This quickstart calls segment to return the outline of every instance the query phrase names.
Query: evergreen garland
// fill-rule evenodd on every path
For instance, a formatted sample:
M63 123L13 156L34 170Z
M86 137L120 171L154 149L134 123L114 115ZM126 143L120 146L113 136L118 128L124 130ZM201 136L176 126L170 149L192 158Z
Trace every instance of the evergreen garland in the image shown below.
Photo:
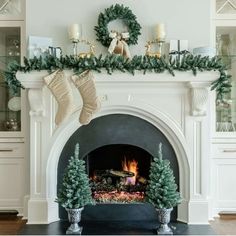
M115 71L127 72L134 75L135 71L143 71L143 73L150 72L161 73L167 70L170 74L174 76L174 71L192 71L195 76L198 71L219 71L220 75L218 79L213 82L211 89L217 91L217 98L221 100L225 94L231 91L231 76L226 73L226 67L222 62L220 58L216 57L211 58L207 57L195 56L191 54L186 54L180 59L178 56L177 58L171 57L168 60L162 57L161 58L145 56L134 56L131 60L119 55L108 55L104 57L101 54L99 57L81 58L75 58L72 56L62 56L60 59L52 56L48 56L44 59L40 58L36 58L30 59L24 58L24 65L22 66L16 62L11 62L8 66L7 71L4 72L5 81L15 93L19 87L22 87L20 83L16 78L16 72L19 71L27 73L34 70L38 71L42 70L46 70L50 72L57 69L66 69L73 70L75 74L79 74L86 70L93 70L101 73L104 68L108 74L111 74Z
M149 184L147 188L146 194L146 198L147 202L151 203L155 208L160 209L164 209L162 208L168 209L177 206L181 201L180 195L177 191L177 186L175 182L175 178L173 174L173 170L170 167L170 162L167 160L163 160L162 155L162 145L160 142L159 147L159 149L157 157L154 157L154 159L152 163L151 163L149 179Z
M129 34L129 38L126 41L128 45L132 45L137 44L139 34L140 35L141 35L141 31L140 33L141 28L140 24L136 21L136 17L128 7L124 7L123 5L116 4L114 7L113 5L109 8L105 9L105 13L100 13L98 19L98 26L95 26L94 28L96 32L97 40L101 42L103 46L108 47L110 44L112 40L109 36L108 23L114 20L119 19L123 20L126 25L127 25Z
M85 168L84 161L80 159L79 158L79 144L76 144L75 148L74 157L72 156L69 161L69 163L65 171L61 188L59 190L58 197L56 200L56 202L60 203L63 207L71 209L77 209L83 207L88 204L93 204L94 202L92 198L92 194L91 189L89 185L89 180L87 175L85 172Z

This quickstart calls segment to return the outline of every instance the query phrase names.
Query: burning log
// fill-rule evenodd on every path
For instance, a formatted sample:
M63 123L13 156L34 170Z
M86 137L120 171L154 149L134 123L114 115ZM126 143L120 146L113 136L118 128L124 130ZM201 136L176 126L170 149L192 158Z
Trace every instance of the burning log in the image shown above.
M134 175L134 173L129 171L126 171L122 170L124 171L109 170L109 173L113 175L114 176L121 177L122 178L133 177Z
M134 175L135 174L129 171L123 171L125 170L120 171L111 169L109 170L96 170L95 172L95 176L98 177L121 177L119 178L133 177Z

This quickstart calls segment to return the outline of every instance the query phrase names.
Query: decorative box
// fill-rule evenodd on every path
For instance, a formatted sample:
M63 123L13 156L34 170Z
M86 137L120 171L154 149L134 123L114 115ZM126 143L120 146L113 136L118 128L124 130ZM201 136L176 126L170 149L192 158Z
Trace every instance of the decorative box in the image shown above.
M183 55L184 54L189 53L188 50L188 40L170 40L170 50L169 54L173 56L174 57L180 57L180 59Z

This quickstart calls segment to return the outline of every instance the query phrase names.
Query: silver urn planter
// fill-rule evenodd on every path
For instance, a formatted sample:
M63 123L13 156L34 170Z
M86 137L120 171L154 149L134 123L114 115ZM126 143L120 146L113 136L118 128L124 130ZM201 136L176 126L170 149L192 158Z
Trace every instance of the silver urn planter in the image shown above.
M71 224L68 229L67 228L66 234L81 234L82 232L82 227L81 227L77 224L80 222L81 218L81 214L84 208L82 207L83 208L74 209L70 209L66 208L66 210L68 214L68 219Z
M168 223L170 222L171 210L172 212L173 208L168 209L162 208L164 209L156 209L156 210L158 214L158 219L160 223L160 225L157 230L157 234L160 235L172 235L173 233L171 229L168 225Z

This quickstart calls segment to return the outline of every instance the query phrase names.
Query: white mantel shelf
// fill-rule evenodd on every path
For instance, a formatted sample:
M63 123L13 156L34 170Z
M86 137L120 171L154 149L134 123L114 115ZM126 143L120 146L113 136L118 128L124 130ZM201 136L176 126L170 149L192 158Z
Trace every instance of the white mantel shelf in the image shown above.
M202 83L209 86L215 80L219 78L219 72L215 71L209 72L198 72L196 76L194 76L192 71L182 72L174 71L175 76L173 76L167 71L162 73L148 72L147 71L145 75L143 72L136 71L134 75L128 73L119 72L115 71L110 75L105 70L100 73L94 71L94 75L96 83L142 83L140 84L147 83L187 83L191 82L196 83ZM22 84L26 88L39 88L45 85L44 84L43 77L49 73L46 71L33 71L29 73L17 72L17 78ZM74 72L69 70L65 70L65 76L70 76L74 74Z
M210 115L211 110L209 100L211 83L219 77L219 72L198 72L195 77L192 72L181 72L175 71L175 77L168 72L160 73L148 73L136 72L134 76L128 73L115 72L110 76L105 70L101 73L94 73L97 93L101 100L101 110L94 115L94 119L103 116L113 114L126 114L138 117L152 124L165 135L175 151L179 167L179 188L183 201L178 207L178 220L193 224L208 224L210 208L209 194L211 190L210 181L210 126L211 122ZM65 75L70 82L73 91L74 101L77 109L71 116L57 127L54 122L57 109L57 105L51 93L44 83L43 77L47 75L48 71L33 71L29 73L17 73L17 78L27 90L30 107L30 194L28 205L28 224L45 224L58 220L58 206L55 202L57 191L57 165L64 146L74 132L81 127L78 119L83 102L79 92L70 80L73 71L65 70Z

